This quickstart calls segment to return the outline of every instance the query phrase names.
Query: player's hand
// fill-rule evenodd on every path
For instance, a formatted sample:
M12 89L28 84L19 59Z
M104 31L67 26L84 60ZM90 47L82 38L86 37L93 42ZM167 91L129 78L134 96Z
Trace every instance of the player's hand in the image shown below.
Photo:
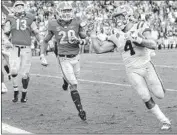
M71 38L70 36L69 43L72 44L80 44L81 42L82 41L78 38L73 36Z
M143 39L138 35L138 32L133 32L135 33L131 33L129 38L130 38L131 41L136 43L141 44Z
M41 53L40 57L41 65L46 66L48 65L47 61L43 53L42 55Z

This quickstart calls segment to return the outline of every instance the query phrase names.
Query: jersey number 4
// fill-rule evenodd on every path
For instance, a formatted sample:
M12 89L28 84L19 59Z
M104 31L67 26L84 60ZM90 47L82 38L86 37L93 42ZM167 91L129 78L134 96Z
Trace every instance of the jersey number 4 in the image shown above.
M17 19L16 22L16 29L19 30L26 30L27 26L27 22L28 21L24 20Z
M124 51L130 51L130 55L134 55L135 53L134 48L133 50L132 44L130 40L127 40L125 46L124 47Z

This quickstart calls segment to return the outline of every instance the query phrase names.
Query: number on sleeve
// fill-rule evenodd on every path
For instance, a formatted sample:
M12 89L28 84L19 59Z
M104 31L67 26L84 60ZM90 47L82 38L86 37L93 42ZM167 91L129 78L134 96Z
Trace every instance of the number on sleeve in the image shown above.
M130 49L130 55L134 55L135 53L134 48L133 50L132 44L130 40L127 40L125 46L124 47L124 51L129 51Z

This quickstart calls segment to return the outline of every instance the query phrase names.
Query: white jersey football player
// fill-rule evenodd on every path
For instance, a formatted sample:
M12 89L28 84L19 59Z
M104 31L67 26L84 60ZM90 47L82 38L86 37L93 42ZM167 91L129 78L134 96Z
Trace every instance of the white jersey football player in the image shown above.
M116 9L114 14L112 15L115 25L115 29L114 34L109 37L107 41L101 42L97 37L96 32L92 32L91 37L94 49L96 53L103 53L108 52L116 47L121 54L121 55L126 68L126 72L130 82L132 86L137 92L140 96L144 102L146 106L156 117L163 124L161 129L166 130L171 129L171 123L169 119L165 116L158 106L154 101L150 93L151 91L154 96L160 99L164 98L165 90L163 86L161 81L156 72L153 64L151 61L151 57L148 49L156 49L157 47L156 41L152 38L151 33L151 29L147 27L145 23L140 22L136 23L131 21L134 14L133 10L130 6L126 5L122 5Z

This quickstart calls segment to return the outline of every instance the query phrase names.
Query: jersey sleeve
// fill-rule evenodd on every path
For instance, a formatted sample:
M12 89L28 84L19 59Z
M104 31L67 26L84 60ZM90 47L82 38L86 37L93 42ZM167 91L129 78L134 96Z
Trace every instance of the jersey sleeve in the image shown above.
M146 22L142 21L138 23L137 26L137 30L138 28L141 32L142 35L144 32L150 31L151 32L150 24L149 26Z
M12 20L13 15L12 17L12 15L8 15L5 22L9 22L7 21L11 22Z
M119 47L119 40L118 40L120 36L119 33L114 33L116 34L112 34L112 35L107 37L107 40L113 42L115 45L115 47Z
M52 24L51 23L53 22L49 21L47 27L47 32L44 39L45 42L49 42L52 38L54 34L52 30Z

